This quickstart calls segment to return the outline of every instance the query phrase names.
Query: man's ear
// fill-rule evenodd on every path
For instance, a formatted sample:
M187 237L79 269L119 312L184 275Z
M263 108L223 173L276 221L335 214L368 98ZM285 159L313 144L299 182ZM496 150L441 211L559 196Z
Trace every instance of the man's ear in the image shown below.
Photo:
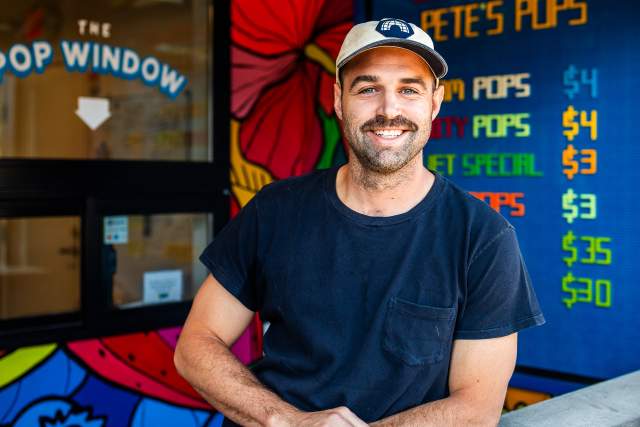
M440 110L444 95L444 85L440 82L439 86L434 90L432 100L432 122L436 117Z
M336 115L340 121L341 119L342 121L342 99L341 94L342 96L342 90L338 82L334 83L334 108Z

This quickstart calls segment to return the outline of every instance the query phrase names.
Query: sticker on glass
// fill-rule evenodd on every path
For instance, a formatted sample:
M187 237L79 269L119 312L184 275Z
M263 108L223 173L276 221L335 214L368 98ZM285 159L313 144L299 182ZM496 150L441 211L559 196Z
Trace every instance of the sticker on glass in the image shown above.
M128 243L128 216L108 216L104 218L104 244L124 244Z
M143 301L145 304L156 303L180 301L182 299L183 279L183 274L182 270L161 270L163 271L145 272L143 275Z

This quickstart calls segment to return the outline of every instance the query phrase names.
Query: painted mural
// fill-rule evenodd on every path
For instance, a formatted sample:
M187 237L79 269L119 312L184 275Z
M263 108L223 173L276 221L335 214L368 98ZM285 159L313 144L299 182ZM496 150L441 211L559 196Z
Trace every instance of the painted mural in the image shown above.
M222 420L175 371L171 360L180 328L171 328L151 332L71 342L64 344L51 344L22 348L6 352L0 360L0 426L81 427L125 426L135 427L169 425L208 427L219 426Z
M261 187L272 181L345 162L345 153L338 123L333 110L334 63L342 40L352 24L352 2L336 0L293 0L286 2L275 0L233 0L232 5L231 55L232 69L231 174L233 216L252 198ZM136 427L167 425L207 427L220 426L222 419L177 373L173 364L173 354L180 327L147 332L0 351L0 426L79 427L127 426ZM234 351L243 362L248 363L261 355L262 326L258 318L234 346Z
M254 2L249 0L239 0L232 4L232 118L231 129L232 183L234 210L244 205L263 185L274 180L303 174L318 168L325 168L345 161L339 126L333 110L333 84L335 80L335 62L341 43L352 24L352 7L349 2L330 0L299 0L287 2L288 7L277 1Z

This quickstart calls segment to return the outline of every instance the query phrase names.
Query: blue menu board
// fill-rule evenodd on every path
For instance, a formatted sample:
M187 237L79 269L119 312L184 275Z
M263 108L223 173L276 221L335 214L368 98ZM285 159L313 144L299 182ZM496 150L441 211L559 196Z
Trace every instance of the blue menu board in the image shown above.
M425 152L425 164L447 176L501 213L515 226L531 277L547 320L547 325L522 332L518 365L604 380L640 368L640 221L636 218L640 205L640 62L638 4L631 0L524 0L450 1L373 0L368 5L373 18L398 17L412 22L426 30L449 65L445 101Z

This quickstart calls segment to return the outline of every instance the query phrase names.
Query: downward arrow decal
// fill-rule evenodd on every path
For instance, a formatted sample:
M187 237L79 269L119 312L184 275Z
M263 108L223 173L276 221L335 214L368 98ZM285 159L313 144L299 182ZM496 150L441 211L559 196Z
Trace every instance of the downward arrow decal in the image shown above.
M78 97L78 108L75 112L78 117L89 127L93 130L95 130L111 116L110 109L110 100L105 98L83 97Z

